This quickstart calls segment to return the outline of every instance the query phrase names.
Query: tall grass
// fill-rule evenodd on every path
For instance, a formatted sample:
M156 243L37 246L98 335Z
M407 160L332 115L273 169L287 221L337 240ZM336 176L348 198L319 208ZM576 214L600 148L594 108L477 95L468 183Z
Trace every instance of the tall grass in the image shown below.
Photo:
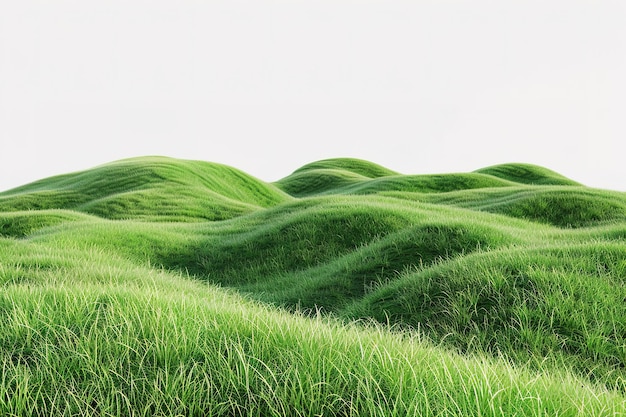
M314 416L318 415L359 416L449 415L454 416L544 416L615 415L625 409L624 397L564 373L537 374L500 361L479 357L464 357L420 339L418 334L392 333L380 326L347 326L324 316L303 317L278 311L217 288L190 281L171 273L143 268L121 261L113 268L105 254L94 251L89 257L90 267L85 267L79 253L57 253L39 248L24 247L9 254L16 266L3 269L4 285L0 300L0 311L3 325L0 329L0 413L7 415L130 415ZM23 273L28 268L31 276L28 282L6 281L7 275Z

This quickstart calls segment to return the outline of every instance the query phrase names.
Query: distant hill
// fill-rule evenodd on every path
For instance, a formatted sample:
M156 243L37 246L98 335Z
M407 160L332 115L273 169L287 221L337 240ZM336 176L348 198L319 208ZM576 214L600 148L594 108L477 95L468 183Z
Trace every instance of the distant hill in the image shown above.
M507 180L524 184L547 185L582 185L578 183L544 167L530 164L513 163L505 164L492 166L477 170L474 172L487 174Z
M89 170L47 178L0 194L0 210L57 209L71 209L114 219L131 218L174 220L222 220L289 200L289 197L274 187L236 169L221 164L198 161L185 161L162 157L144 157L119 161L97 167Z

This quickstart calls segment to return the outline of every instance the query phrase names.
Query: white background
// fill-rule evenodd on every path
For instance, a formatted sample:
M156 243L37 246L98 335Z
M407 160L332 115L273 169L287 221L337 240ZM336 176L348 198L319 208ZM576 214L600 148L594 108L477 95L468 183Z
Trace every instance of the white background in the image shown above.
M269 182L282 178L305 163L332 157L355 157L369 160L406 174L465 172L504 162L527 162L544 166L589 186L626 191L626 166L621 148L626 137L626 3L622 0L353 0L0 0L0 191L44 177L88 168L112 160L145 155L160 155L217 162L233 166Z

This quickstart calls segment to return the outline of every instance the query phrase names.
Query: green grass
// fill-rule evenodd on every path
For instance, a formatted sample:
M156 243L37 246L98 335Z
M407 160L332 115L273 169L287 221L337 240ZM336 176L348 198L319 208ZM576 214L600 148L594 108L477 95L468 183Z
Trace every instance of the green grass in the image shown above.
M78 173L46 179L0 194L0 415L73 415L358 416L617 416L626 414L626 196L622 193L586 188L544 168L512 163L471 173L421 176L402 175L367 161L339 158L310 164L272 185L228 167L210 163L151 157L120 161Z

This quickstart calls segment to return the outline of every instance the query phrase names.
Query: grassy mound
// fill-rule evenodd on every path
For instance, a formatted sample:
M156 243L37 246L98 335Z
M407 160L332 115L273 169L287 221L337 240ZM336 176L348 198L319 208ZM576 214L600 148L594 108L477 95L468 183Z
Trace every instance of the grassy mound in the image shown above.
M290 175L276 182L275 185L294 197L303 197L315 195L341 193L340 189L344 186L375 178L398 175L399 174L372 162L351 158L336 158L318 161L305 165L295 171Z
M427 175L405 175L390 177L379 178L348 185L336 190L341 193L367 194L376 193L396 192L427 193L444 193L453 191L469 189L503 187L510 186L511 182L492 177L488 175L469 173L465 174Z
M442 193L460 190L512 186L516 183L489 175L477 173L467 173L436 175L401 175L389 172L384 175L376 170L367 168L350 170L322 168L316 168L316 162L299 170L287 177L275 183L282 190L295 197L303 197L328 194L366 194L396 192L431 193Z
M174 224L168 226L145 223L86 222L65 226L74 236L73 243L85 248L96 246L136 260L149 259L151 263L170 269L179 269L217 284L233 286L246 286L259 283L266 286L285 275L307 271L319 275L318 268L333 265L332 274L343 276L362 289L364 279L371 285L376 281L388 279L406 267L428 264L442 258L516 242L520 239L508 229L516 223L511 223L505 228L489 225L490 214L478 213L469 218L466 211L372 196L334 196L316 198L287 204L226 222L182 228ZM35 238L38 242L54 245L63 244L65 235L52 230L49 234L41 233ZM348 293L336 293L338 297L347 297ZM325 303L322 297L317 304Z
M18 212L0 212L0 237L19 238L23 238L43 229L57 225L63 225L69 222L78 221L89 217L72 211L56 210L36 210L38 211Z
M298 174L313 170L335 170L344 171L356 175L369 178L375 178L393 175L397 175L398 173L382 166L369 161L353 158L333 158L318 161L307 164L296 170L293 174Z
M378 288L384 287L401 277L404 272L421 266L435 264L445 257L451 257L466 254L506 242L510 237L491 229L473 225L427 222L402 229L361 247L343 256L337 257L331 261L308 269L281 275L276 279L260 281L252 285L245 285L240 289L252 294L262 294L262 300L268 301L287 307L314 311L319 310L341 313L344 309Z
M71 209L113 219L134 218L153 220L160 218L172 221L189 219L222 220L250 212L262 207L268 207L288 200L288 196L272 186L233 168L219 164L197 161L187 161L161 157L146 157L119 161L81 172L44 179L0 194L0 210L5 211L53 209Z
M474 172L490 175L511 181L523 184L540 185L580 185L580 184L553 171L537 165L517 163L509 163L483 168Z
M347 316L374 318L381 322L419 328L433 339L462 350L486 352L511 358L518 363L530 363L537 368L546 367L546 360L556 366L564 366L590 378L626 391L626 322L615 319L626 313L623 301L626 297L623 278L626 274L626 245L623 241L590 243L537 249L508 249L472 255L419 271L410 273L369 295L346 311Z
M321 169L306 169L299 172L297 171L289 176L276 182L275 185L287 193L298 198L328 193L332 193L336 190L350 184L358 183L369 178L362 175L349 171L338 169Z
M598 190L594 192L581 189L553 189L521 193L515 197L503 202L488 205L484 209L491 212L502 213L507 215L551 224L561 227L580 227L589 226L601 223L626 220L626 198L622 195L617 195Z
M513 186L511 187L500 187L469 189L448 192L420 194L397 191L380 192L379 194L404 200L415 200L440 205L445 205L486 212L502 214L511 217L548 224L564 228L576 228L599 225L605 223L620 222L626 220L626 194L583 187L561 186Z

